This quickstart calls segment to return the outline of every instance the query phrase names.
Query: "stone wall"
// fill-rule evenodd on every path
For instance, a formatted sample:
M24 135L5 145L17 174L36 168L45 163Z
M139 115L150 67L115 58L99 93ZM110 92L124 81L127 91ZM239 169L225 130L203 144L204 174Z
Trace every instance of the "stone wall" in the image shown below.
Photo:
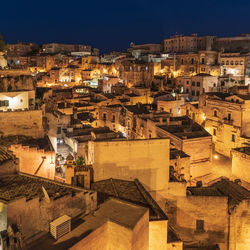
M237 150L232 150L232 174L243 180L247 182L250 182L250 173L249 175L250 167L250 155L236 151Z
M99 142L97 141L90 141L89 143L88 164L93 164L94 178L95 181L111 178L115 178L129 180L133 180L137 177L149 190L162 190L166 188L169 180L169 139L152 139L150 140L132 140L110 141Z
M19 168L17 163L15 162L18 160L8 160L8 161L1 163L0 168L0 176L3 175L9 175L14 174L18 171L18 167Z
M246 200L246 201L241 202L232 212L230 218L230 228L229 245L229 249L232 250L238 250L249 249L249 244L250 234L249 230L250 226L250 220L249 222L250 214L250 202Z
M71 246L70 250L83 250L81 249L90 250L94 250L92 249L99 250L108 250L108 229L110 223L112 223L108 221L92 232L87 236L80 241L72 247Z
M11 75L5 74L5 72L0 71L0 76L3 75L3 77L0 77L0 91L5 91L24 90L33 90L35 87L35 83L34 78L30 75L18 75L20 74L15 75Z
M149 249L152 250L167 249L167 239L168 221L166 220L162 220L160 221L150 221L149 224Z
M39 201L39 197L32 199L28 201L24 198L19 199L11 201L8 205L8 224L13 223L18 225L18 227L21 231L24 238L27 238L35 234L40 231L49 231L49 223L59 217L65 214L71 217L74 217L82 213L88 213L96 208L96 194L94 191L91 195L94 196L94 200L90 198L90 193L88 192L79 192L72 196L71 194L63 196L55 200L51 199L49 203L44 199L41 201Z
M44 137L43 123L42 118L42 110L30 110L28 111L16 111L4 112L0 112L0 133L4 136L17 135L21 135L30 136L34 138L40 138Z
M48 151L40 150L36 148L31 148L27 146L17 145L11 145L10 149L17 158L19 158L19 171L25 173L42 177L49 179L54 180L55 174L55 152L53 151Z
M202 243L208 244L212 243L213 244L217 243L220 245L220 249L228 249L227 245L228 243L228 229L229 225L228 202L228 197L202 196L188 196L186 197L178 197L177 202L177 224L179 228L178 231L180 238L184 241L191 241L195 242L199 241ZM204 220L204 231L198 231L196 227L197 220Z

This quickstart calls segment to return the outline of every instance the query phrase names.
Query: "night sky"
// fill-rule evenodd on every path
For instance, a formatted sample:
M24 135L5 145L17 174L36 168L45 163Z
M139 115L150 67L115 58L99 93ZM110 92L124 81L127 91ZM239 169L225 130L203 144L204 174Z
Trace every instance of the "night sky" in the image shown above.
M197 33L201 35L233 36L242 33L250 33L250 0L209 0L205 1L187 0L172 1L162 0L115 0L100 1L94 0L45 0L41 1L35 0L18 0L10 1L6 0L1 2L0 7L0 32L4 37L6 42L13 43L18 41L42 43L54 42L69 43L79 43L91 45L94 47L100 48L102 52L114 50L124 50L129 47L131 40L137 44L144 43L160 43L163 38L176 34L186 34Z

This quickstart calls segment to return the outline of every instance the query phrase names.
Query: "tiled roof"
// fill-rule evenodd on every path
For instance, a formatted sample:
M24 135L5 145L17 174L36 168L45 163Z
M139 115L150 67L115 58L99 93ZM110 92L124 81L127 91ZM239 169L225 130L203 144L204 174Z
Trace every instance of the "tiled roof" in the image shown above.
M98 199L99 203L104 202L109 196L114 197L140 205L150 208L150 220L165 220L168 218L165 214L139 181L139 180L135 179L135 181L130 181L110 178L110 179L99 181L92 184L91 188L98 192Z
M15 158L13 154L9 151L8 150L6 147L2 146L0 146L0 164L4 163L5 162L14 158Z
M26 174L17 174L13 175L6 175L0 177L0 200L3 200L7 202L23 197L24 197L28 200L38 197L41 199L44 195L42 187L44 187L48 194L50 198L55 199L70 194L74 193L79 192L79 190L63 184L58 183L54 181L48 180L44 178L31 176Z
M228 197L229 207L228 206L229 211L233 210L238 204L244 200L249 200L250 202L250 191L249 191L240 185L233 182L227 179L223 179L207 187L188 187L187 189L190 193L191 195L198 196L223 196Z

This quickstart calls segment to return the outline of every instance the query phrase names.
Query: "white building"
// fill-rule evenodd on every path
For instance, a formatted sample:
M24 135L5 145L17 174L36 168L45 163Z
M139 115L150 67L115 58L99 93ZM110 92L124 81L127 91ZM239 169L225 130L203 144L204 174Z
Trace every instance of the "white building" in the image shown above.
M22 110L29 109L35 105L35 90L25 91L18 91L4 92L0 92L0 109L1 111L16 110Z

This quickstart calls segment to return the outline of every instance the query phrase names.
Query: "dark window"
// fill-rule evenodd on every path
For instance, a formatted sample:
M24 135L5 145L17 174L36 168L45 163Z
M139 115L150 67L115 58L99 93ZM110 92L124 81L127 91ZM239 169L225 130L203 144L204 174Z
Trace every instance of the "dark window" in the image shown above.
M106 114L104 112L103 116L103 120L106 120Z
M202 64L206 63L205 62L205 59L203 57L202 59Z
M112 120L112 122L115 122L115 115L113 115Z
M236 135L232 134L232 142L235 142L235 136Z
M195 82L192 82L192 86L195 86Z
M216 129L213 129L213 135L216 136Z
M200 95L200 91L196 91L196 96L199 96Z
M218 111L214 110L214 117L217 117L217 112Z
M194 64L194 59L192 58L191 60L191 64Z
M57 134L61 134L61 127L57 127Z
M204 220L196 220L196 231L200 231L200 232L204 231Z
M187 93L189 93L189 89L187 87L186 92Z
M189 85L189 81L187 81L186 84Z
M8 107L9 105L9 101L7 100L2 100L4 101L0 101L0 107Z
M195 91L193 90L192 92L192 96L195 96Z
M228 121L232 120L231 119L231 114L229 112L228 117Z
M200 87L200 82L197 82L197 86Z

